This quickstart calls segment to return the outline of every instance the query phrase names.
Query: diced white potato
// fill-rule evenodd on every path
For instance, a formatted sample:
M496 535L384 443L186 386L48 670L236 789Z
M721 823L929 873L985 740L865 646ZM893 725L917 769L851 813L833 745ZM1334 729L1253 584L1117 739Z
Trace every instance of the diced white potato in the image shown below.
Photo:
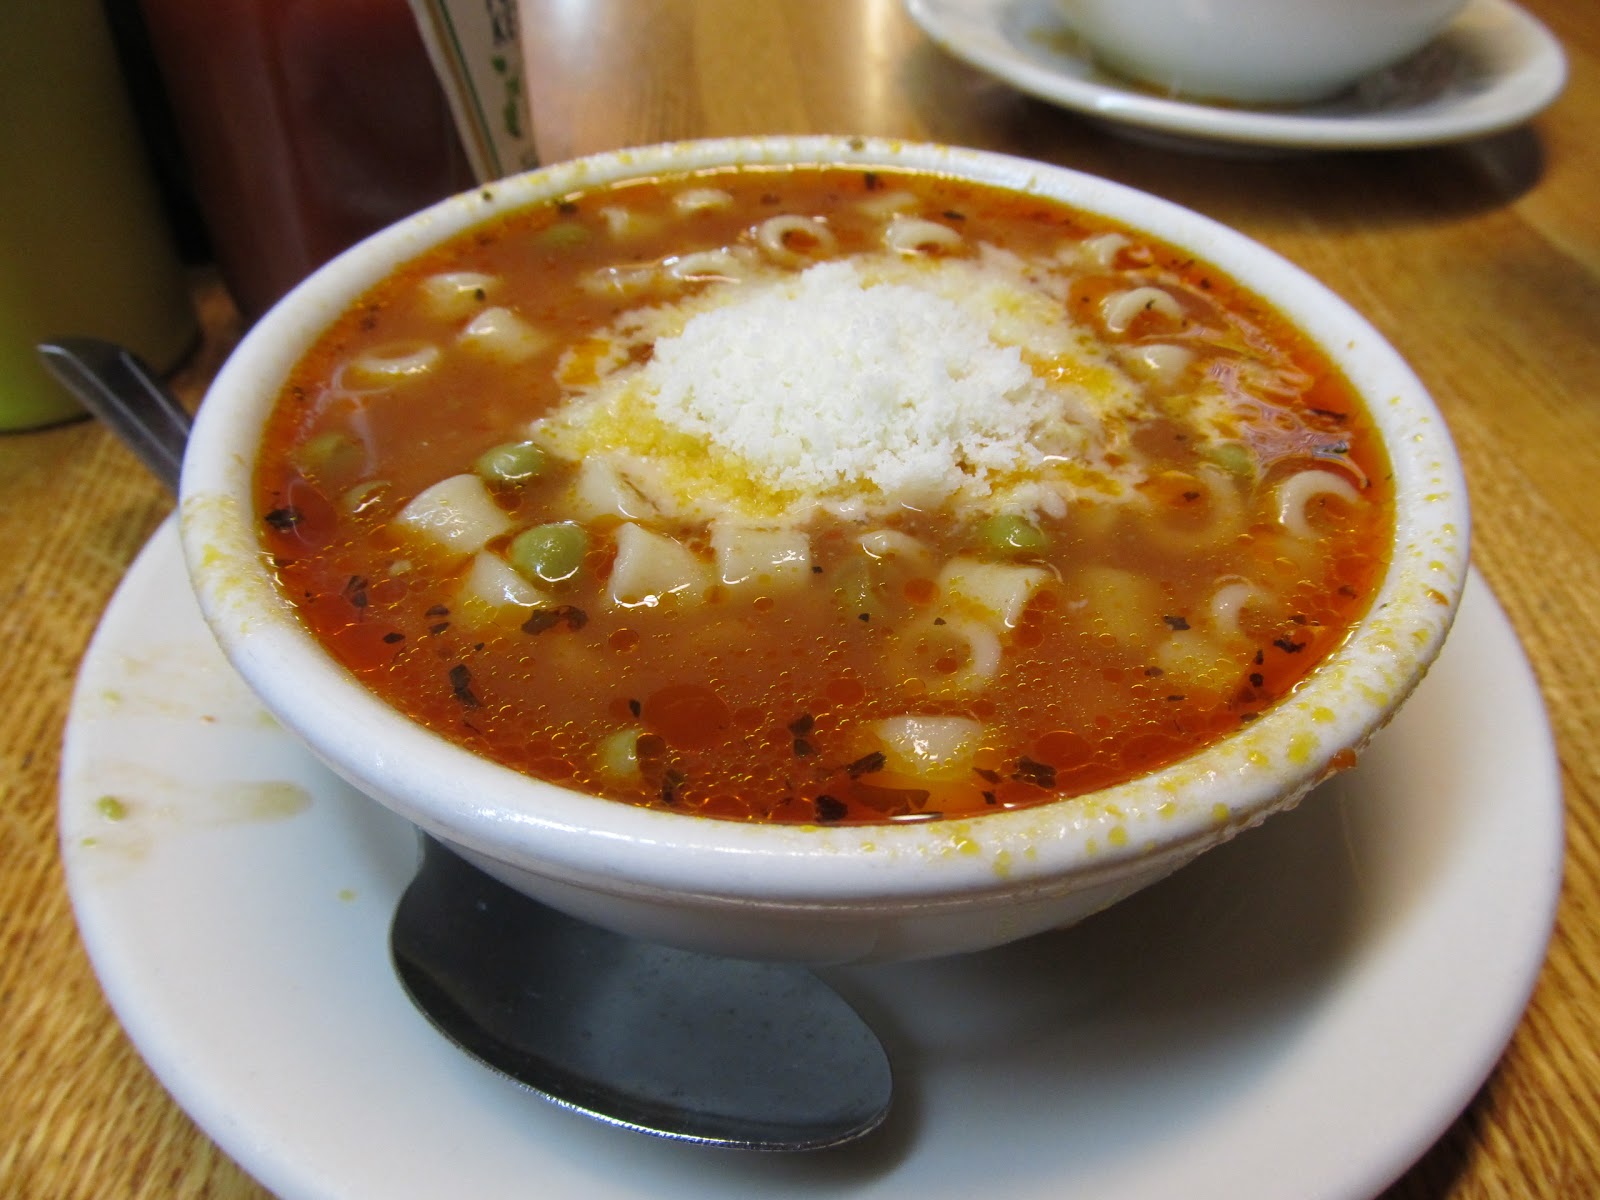
M959 557L948 561L937 579L942 593L948 602L971 610L1009 629L1016 625L1030 599L1053 575L1043 567L988 562Z
M422 280L421 287L427 308L433 315L446 320L456 320L467 316L478 310L498 284L497 277L487 273L471 271L439 272Z
M615 604L625 607L656 606L669 595L683 602L702 602L713 582L712 568L679 542L630 522L619 526L616 533L617 552L609 583L610 597Z
M672 202L676 211L686 215L724 209L732 204L733 198L731 194L720 188L701 187L688 189L675 195Z
M1190 692L1200 688L1213 692L1223 691L1237 680L1239 672L1236 658L1228 654L1218 642L1210 636L1197 630L1189 629L1174 632L1156 648L1154 660L1163 673L1163 684L1170 688L1180 688Z
M344 365L338 375L341 386L356 390L367 390L388 388L421 376L432 370L441 356L440 348L433 343L420 341L403 341L376 347L361 353Z
M1162 621L1163 597L1159 584L1147 576L1120 568L1096 565L1083 568L1073 575L1068 591L1068 605L1082 608L1078 618L1096 632L1108 634L1120 643L1131 645L1150 644L1169 627Z
M875 219L886 220L895 214L916 207L919 203L918 197L912 192L899 190L885 192L881 191L857 201L856 207L865 214Z
M589 520L604 516L612 516L628 520L644 519L656 515L656 509L637 488L621 474L609 460L590 457L581 462L573 488L571 500L572 515L577 520Z
M515 364L532 358L554 345L551 335L531 324L507 307L494 306L485 309L468 322L459 336L460 343L503 363Z
M874 731L884 748L888 766L892 769L924 777L948 777L962 773L970 767L973 756L982 744L984 727L979 721L962 716L909 714L880 720L874 723Z
M717 520L711 524L711 544L720 581L731 587L755 587L767 592L791 590L810 582L812 565L809 539L803 531L793 528L755 528Z
M606 225L608 233L614 238L623 239L645 236L659 228L662 222L660 218L646 214L621 206L608 206L600 210L600 214Z
M930 569L933 562L932 552L922 541L902 531L891 529L877 529L861 535L859 543L863 550L874 560L895 562L912 569Z
M553 599L526 579L499 556L487 551L479 551L459 586L453 611L466 620L491 620L524 613L528 610L554 604Z
M1113 333L1124 333L1139 315L1147 311L1157 313L1175 322L1183 319L1183 309L1175 297L1165 289L1150 284L1108 294L1101 302L1101 316L1108 330Z
M513 521L496 503L485 484L477 475L468 473L449 477L429 487L412 499L394 518L394 524L401 534L438 552L461 558L477 553L491 540L509 531Z

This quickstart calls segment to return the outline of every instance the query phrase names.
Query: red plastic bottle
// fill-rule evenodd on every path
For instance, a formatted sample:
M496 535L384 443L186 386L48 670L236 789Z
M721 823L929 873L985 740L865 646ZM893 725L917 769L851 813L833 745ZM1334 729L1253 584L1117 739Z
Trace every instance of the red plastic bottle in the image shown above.
M318 265L371 232L474 182L446 101L406 0L141 0L144 17L175 115L194 189L220 269L242 313L253 319Z

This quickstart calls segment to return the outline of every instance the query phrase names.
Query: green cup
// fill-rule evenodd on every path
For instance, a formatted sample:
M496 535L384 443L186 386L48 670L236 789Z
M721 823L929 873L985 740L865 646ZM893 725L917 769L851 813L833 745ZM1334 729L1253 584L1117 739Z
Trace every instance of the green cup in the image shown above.
M80 416L84 410L40 366L33 347L42 339L71 334L93 335L126 345L160 371L174 366L194 340L197 328L191 296L131 109L105 17L98 0L5 0L0 5L0 432L30 429Z

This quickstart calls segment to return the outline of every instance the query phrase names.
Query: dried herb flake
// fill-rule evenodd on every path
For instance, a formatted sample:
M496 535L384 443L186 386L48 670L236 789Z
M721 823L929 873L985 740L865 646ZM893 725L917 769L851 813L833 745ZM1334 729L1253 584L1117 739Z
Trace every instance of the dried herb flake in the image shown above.
M536 609L521 626L523 631L532 634L541 633L564 623L569 630L576 631L582 628L587 622L587 615L585 611L573 605L561 605L553 608Z
M675 805L678 801L680 792L687 780L687 776L679 769L669 769L664 773L660 793L662 802L667 805Z
M1056 773L1054 766L1024 756L1018 760L1016 769L1012 775L1013 779L1043 788L1055 787Z
M870 753L849 764L844 768L847 775L854 779L863 775L875 773L881 771L886 763L886 755L880 751Z
M813 800L813 807L817 820L821 822L833 822L841 820L848 814L848 806L840 799L829 794L820 794Z
M364 610L370 601L367 592L368 581L364 576L352 575L345 583L342 594L351 605L359 610Z
M470 708L478 707L480 702L471 689L471 671L465 664L457 664L451 668L448 674L453 693L459 702Z

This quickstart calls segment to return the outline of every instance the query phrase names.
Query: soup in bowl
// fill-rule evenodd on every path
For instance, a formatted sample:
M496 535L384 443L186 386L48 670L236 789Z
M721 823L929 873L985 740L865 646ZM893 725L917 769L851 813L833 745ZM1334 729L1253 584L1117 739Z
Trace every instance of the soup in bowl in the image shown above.
M1289 805L1356 757L1421 679L1450 626L1466 571L1468 506L1448 432L1424 389L1382 337L1326 289L1266 249L1192 212L1100 179L1028 161L944 147L813 136L697 142L618 152L551 167L451 199L374 236L315 273L249 331L203 403L184 468L180 529L197 596L222 649L270 712L355 786L524 893L621 932L713 952L821 963L915 958L984 948L1083 919Z

